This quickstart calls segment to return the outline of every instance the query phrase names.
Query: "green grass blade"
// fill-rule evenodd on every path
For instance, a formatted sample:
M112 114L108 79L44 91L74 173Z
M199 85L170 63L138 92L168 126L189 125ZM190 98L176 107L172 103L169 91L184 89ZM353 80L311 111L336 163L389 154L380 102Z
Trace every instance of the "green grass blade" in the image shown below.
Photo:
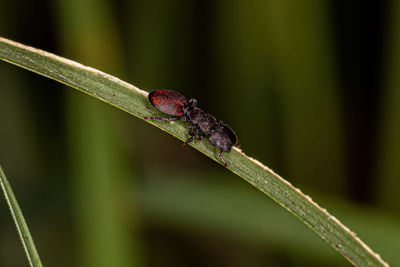
M239 148L234 148L230 154L223 154L228 163L229 169L256 187L274 200L306 224L324 240L353 264L359 266L389 266L385 262L342 223L288 182L258 161L247 156ZM104 101L140 118L147 116L161 115L148 102L146 92L107 74L64 58L5 39L0 37L0 58L11 63L48 77L70 86ZM187 126L182 122L173 122L169 123L156 121L146 121L152 124L182 140L187 138ZM217 149L207 142L201 142L197 145L191 145L212 159L220 163Z
M28 227L22 213L14 194L10 185L0 165L0 183L5 197L11 213L15 223L16 227L22 243L27 257L30 264L30 266L42 266L42 264L38 253Z

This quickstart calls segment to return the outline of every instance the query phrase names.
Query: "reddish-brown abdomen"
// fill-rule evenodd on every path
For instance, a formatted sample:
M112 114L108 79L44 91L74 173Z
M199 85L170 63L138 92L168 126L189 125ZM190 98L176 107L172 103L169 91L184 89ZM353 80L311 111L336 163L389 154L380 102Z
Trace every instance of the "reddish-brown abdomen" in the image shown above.
M188 102L184 96L174 91L166 90L155 90L149 93L148 98L150 102L155 108L164 113L168 115L175 116L183 116L183 108L187 106Z

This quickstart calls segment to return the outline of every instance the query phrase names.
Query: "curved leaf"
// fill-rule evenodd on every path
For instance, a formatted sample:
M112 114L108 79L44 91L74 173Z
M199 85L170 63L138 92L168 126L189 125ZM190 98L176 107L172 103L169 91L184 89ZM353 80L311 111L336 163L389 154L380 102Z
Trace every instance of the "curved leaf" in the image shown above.
M308 226L330 245L353 264L359 266L388 266L388 264L384 261L364 243L355 234L306 195L268 168L256 160L247 156L239 148L233 148L232 153L225 153L224 157L228 163L228 169L235 173L270 197L298 218ZM156 116L161 114L148 103L147 93L117 78L97 70L47 52L20 44L0 37L0 58L11 63L27 69L63 83L119 108L142 119L146 116ZM187 125L179 121L170 122L146 121L169 133L183 141L187 139ZM190 145L212 159L220 163L217 149L207 142L201 142L197 144Z

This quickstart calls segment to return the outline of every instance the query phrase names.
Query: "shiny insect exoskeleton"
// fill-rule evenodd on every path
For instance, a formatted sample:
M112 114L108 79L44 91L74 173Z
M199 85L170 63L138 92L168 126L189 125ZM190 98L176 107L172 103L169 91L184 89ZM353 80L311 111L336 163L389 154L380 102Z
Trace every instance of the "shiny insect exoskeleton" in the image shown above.
M190 136L184 144L188 144L197 138L196 143L197 143L205 136L209 136L209 140L212 145L220 149L218 156L226 167L228 165L222 156L223 151L229 153L232 147L238 142L235 133L227 125L220 121L218 123L215 117L205 112L197 107L197 99L192 99L188 100L182 95L174 91L168 90L156 90L149 93L148 98L151 104L157 109L165 114L172 116L170 117L144 117L144 119L149 119L169 121L181 120L189 122L189 134Z

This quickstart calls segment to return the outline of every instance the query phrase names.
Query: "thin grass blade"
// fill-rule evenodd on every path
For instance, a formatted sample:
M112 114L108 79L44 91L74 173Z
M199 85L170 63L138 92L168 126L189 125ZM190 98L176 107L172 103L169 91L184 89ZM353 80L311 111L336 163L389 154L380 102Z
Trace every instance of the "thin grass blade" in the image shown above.
M42 265L41 261L28 227L21 210L16 199L11 187L5 175L1 166L0 167L0 182L3 192L11 213L19 235L21 241L28 259L30 266L37 267L43 266Z
M228 169L235 173L270 197L298 218L315 232L324 240L353 264L357 266L389 266L386 262L382 260L380 256L369 248L357 235L345 226L337 219L322 208L310 198L271 170L256 160L247 156L239 148L234 148L231 153L223 155L228 163ZM0 37L0 58L11 63L40 74L70 86L101 100L142 119L146 116L154 116L161 115L148 102L147 97L148 93L139 89L132 85L122 81L117 78L97 70L47 52L20 44ZM168 123L156 121L146 121L169 133L183 141L188 137L186 124L178 121ZM220 164L218 157L218 150L206 141L190 145Z

